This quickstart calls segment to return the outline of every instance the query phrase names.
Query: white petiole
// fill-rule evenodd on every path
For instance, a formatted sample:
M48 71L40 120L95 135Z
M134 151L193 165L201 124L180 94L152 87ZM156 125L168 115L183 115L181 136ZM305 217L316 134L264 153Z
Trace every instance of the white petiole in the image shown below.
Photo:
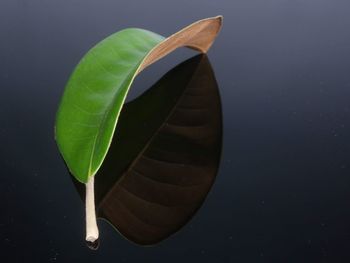
M85 201L86 209L86 241L90 242L94 242L98 239L99 235L99 233L96 220L95 203L94 192L94 176L91 176L86 184L86 197Z

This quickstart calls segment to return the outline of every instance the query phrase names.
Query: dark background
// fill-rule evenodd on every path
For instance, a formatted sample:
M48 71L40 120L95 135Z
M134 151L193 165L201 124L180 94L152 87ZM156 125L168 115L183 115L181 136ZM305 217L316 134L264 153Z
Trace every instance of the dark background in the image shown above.
M84 0L58 1L50 0L0 0L0 168L0 262L338 262L350 262L350 254L350 29L349 0L179 0L175 1L155 0L142 1ZM139 247L124 239L104 222L99 222L102 243L98 251L90 251L84 244L84 206L77 193L56 147L53 130L59 100L70 73L84 53L96 43L112 33L127 27L141 27L167 36L195 20L220 14L224 15L224 28L208 55L216 74L222 98L224 123L223 153L218 177L205 203L196 215L180 232L155 247ZM130 100L147 89L167 71L180 62L194 55L193 51L181 49L154 65L139 76L130 95Z

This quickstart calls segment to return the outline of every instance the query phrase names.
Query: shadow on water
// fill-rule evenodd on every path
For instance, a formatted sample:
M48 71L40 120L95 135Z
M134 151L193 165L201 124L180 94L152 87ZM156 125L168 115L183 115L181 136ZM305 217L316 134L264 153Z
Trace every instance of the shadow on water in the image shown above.
M112 144L103 165L95 178L96 206L98 217L106 220L125 237L135 243L142 245L151 245L159 242L176 232L185 225L201 206L215 180L219 165L222 143L222 118L220 97L216 80L208 58L204 55L198 55L180 64L168 72L154 85L139 97L125 105L121 114ZM83 187L73 179L82 197L84 193Z

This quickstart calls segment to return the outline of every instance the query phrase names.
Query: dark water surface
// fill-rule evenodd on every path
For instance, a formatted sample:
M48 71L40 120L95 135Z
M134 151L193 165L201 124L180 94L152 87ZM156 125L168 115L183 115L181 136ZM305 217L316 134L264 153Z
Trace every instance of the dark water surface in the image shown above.
M70 1L18 0L2 0L0 4L0 121L0 162L1 166L0 201L0 262L239 262L350 262L350 30L349 2L344 0L279 0L239 0L151 1L74 0ZM167 36L197 19L224 14L224 27L208 56L219 86L223 118L223 140L220 167L214 184L204 203L195 215L179 232L155 246L147 247L138 246L123 238L104 221L99 221L101 244L97 251L88 250L84 241L84 206L56 147L53 131L55 116L61 94L71 71L82 56L92 45L114 32L127 27L142 27ZM181 62L195 55L193 51L181 49L149 68L138 77L129 97L130 101L149 88L167 72Z

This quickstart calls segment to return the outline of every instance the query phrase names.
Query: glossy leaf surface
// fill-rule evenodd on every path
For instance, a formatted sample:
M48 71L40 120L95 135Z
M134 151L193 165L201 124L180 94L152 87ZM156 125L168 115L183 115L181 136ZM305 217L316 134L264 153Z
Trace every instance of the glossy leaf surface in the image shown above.
M133 28L124 30L116 33L102 41L90 50L82 59L72 74L68 82L58 110L56 122L56 139L60 150L69 169L76 179L84 183L88 182L89 177L94 176L102 164L111 143L121 109L131 84L136 75L143 69L180 46L188 46L204 53L208 50L216 36L221 26L221 17L200 20L167 38L146 30Z

